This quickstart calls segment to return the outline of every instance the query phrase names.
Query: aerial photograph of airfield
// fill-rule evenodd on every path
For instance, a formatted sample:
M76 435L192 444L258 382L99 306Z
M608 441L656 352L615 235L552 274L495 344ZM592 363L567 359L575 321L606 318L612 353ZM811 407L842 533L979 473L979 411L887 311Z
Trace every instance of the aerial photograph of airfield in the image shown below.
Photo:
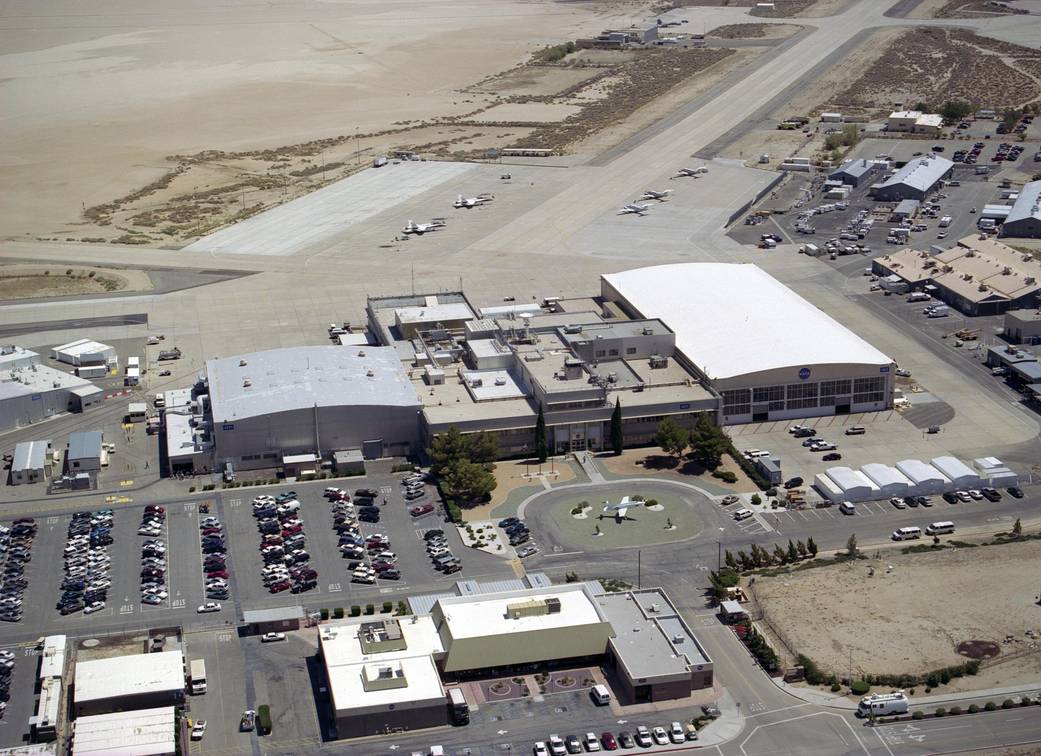
M139 3L11 0L0 12L0 756L282 755L545 756L598 752L791 756L1041 753L1041 119L1041 0L299 0Z

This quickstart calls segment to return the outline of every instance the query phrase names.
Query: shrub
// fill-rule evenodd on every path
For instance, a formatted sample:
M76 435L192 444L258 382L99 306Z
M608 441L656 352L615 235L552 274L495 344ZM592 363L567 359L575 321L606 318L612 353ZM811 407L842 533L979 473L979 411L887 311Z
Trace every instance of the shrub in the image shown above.
M408 605L405 600L400 600L397 605L397 609L396 613L401 616L408 615L411 613Z
M329 620L329 612L328 608L322 608L320 611L320 620Z
M753 506L761 504L762 499L757 492L751 496L750 502Z
M916 688L912 687L911 687L908 692L908 695L914 695L916 691Z
M382 605L382 613L389 613L393 607L393 603L390 601L385 601Z
M333 611L333 617L336 619L342 619L344 616L344 611L343 607L335 607Z
M214 490L215 486L214 484L205 484L202 490L205 491L210 491Z
M971 704L968 708L968 713L974 714L979 712L980 708L977 704ZM993 702L989 702L988 706L989 705L993 705Z
M272 722L270 712L270 707L266 704L258 706L256 722L257 731L258 735L266 735L271 733L272 729Z
M959 715L963 713L963 711L960 706L952 706L949 713L953 716Z
M984 706L985 711L992 711L996 710L997 706L993 701L988 701Z
M777 497L777 490L775 487L771 487L764 492L767 497Z
M1030 706L1033 702L1029 695L1023 695L1020 700L1020 706Z
M1015 706L1015 702L1011 699L1005 699L1001 705L1003 709L1009 709Z
M366 615L370 615L374 614L375 609L374 605L370 603L366 605L365 609L365 613Z
M947 711L944 707L940 707L935 710L935 717L943 717L947 715Z
M939 686L940 682L939 677L936 672L930 672L926 679L926 684L928 689L933 689Z
M735 473L725 470L717 470L712 472L712 477L719 479L728 484L733 484L737 482L737 477Z
M851 692L857 695L864 695L870 690L871 686L866 680L854 680L850 687Z
M193 493L196 491L196 487L194 486L190 486L189 489L189 493Z
M358 605L352 605L350 608L350 617L358 617L361 613L361 607Z
M924 718L924 713L921 711L916 711L912 713L912 719L916 720L920 720Z
M831 692L837 692L841 690L841 686L836 682L837 683L833 683L830 687Z
M824 682L823 675L816 663L810 658L800 653L797 658L798 664L803 667L806 681L812 685L818 685ZM837 689L838 683L832 677L832 690Z

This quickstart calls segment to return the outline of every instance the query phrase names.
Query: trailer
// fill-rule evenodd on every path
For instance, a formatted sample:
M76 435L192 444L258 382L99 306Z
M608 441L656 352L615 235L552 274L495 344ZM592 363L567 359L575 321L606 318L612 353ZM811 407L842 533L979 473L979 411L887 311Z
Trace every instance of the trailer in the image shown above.
M173 349L160 351L158 357L158 361L169 361L181 359L182 354L178 347L174 347Z

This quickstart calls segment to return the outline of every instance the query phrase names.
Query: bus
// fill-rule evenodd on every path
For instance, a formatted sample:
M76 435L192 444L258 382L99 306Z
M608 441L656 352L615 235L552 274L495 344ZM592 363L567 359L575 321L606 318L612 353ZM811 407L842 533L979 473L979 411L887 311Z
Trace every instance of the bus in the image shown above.
M449 708L452 723L457 726L467 725L469 722L469 707L460 688L448 688L449 702Z

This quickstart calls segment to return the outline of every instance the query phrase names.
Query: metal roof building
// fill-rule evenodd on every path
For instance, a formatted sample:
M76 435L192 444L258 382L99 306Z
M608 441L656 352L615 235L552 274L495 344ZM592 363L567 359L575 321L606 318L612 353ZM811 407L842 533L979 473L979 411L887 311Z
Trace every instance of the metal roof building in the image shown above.
M877 486L880 496L891 497L911 495L917 495L919 492L913 482L896 468L878 463L870 463L862 466L861 471L866 476Z
M896 468L904 475L913 482L919 494L928 495L942 493L950 484L950 480L932 466L916 459L908 459L896 462Z
M922 200L943 179L949 176L954 165L952 161L934 154L913 159L888 178L872 187L872 196L879 201L898 201L906 199Z
M75 366L99 364L103 364L116 357L116 353L114 347L85 338L51 348L51 358Z
M1041 238L1041 180L1025 183L1002 226L1001 235L1005 237L1030 238Z
M217 465L230 462L237 469L277 467L286 455L313 453L321 458L334 451L361 449L367 458L398 455L407 456L418 437L420 400L394 349L385 347L333 346L296 347L271 350L207 361L207 369Z
M69 471L77 472L86 471L96 471L101 469L103 435L101 431L83 431L72 433L69 438L68 447L66 457L66 464Z
M931 464L947 478L951 481L951 486L955 489L974 488L982 485L982 481L979 475L964 463L952 456L942 456L931 459Z
M185 682L184 656L181 650L114 657L78 662L75 669L74 688L75 710L78 716L116 712L183 703Z
M176 712L173 706L81 717L76 720L71 756L165 756L176 752L175 738Z
M694 373L702 376L723 396L723 422L731 424L850 412L878 411L892 406L891 359L757 266L748 264L688 263L647 267L601 276L602 295L632 317L661 319L674 334L677 354Z
M50 466L51 441L47 440L34 440L16 444L11 469L11 484L16 485L37 482L43 479Z
M865 159L853 159L845 161L834 171L829 175L829 179L842 181L843 183L856 187L871 174L879 168L879 164L874 161Z
M834 501L862 501L878 498L878 487L863 473L844 466L829 467L823 474L815 476L815 488L828 499Z

